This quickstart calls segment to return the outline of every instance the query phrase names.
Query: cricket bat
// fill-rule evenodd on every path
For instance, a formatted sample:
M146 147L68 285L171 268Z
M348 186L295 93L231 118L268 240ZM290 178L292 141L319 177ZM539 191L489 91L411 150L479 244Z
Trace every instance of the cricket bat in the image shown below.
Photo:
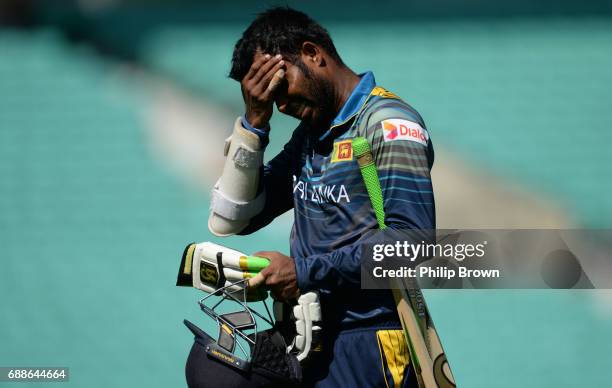
M414 283L410 284L407 279L393 278L390 283L410 355L410 359L416 374L417 380L420 388L451 388L456 386L451 370L438 335L427 307L421 290ZM353 151L357 159L362 176L380 229L384 230L386 226L384 222L385 218L383 196L376 168L368 141L362 137L358 137L352 140Z

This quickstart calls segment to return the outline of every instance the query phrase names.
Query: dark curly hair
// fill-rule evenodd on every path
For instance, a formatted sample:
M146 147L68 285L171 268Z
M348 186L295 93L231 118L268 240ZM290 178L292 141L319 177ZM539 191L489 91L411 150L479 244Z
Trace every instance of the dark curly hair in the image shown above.
M229 77L240 82L251 67L255 53L258 49L263 52L273 55L280 54L292 61L298 63L302 42L309 41L320 46L334 59L340 64L343 64L330 36L326 29L304 13L287 7L276 7L259 14L242 35L235 45L232 58L232 64Z

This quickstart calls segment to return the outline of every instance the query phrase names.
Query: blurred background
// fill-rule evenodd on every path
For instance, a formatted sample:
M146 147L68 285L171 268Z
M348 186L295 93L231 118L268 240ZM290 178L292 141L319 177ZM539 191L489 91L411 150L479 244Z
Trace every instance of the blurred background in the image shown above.
M126 386L170 387L184 385L184 365L193 337L182 324L183 317L212 329L197 307L198 291L174 287L182 250L188 242L212 240L248 252L266 249L288 252L288 233L293 217L289 213L250 237L218 240L207 231L209 190L222 165L222 145L236 116L244 111L238 84L227 77L233 46L254 15L277 2L142 1L134 0L2 0L0 12L0 366L70 366L70 385L91 387ZM612 224L612 154L608 150L612 142L612 2L603 0L577 1L400 0L396 1L282 2L308 13L329 30L344 61L356 72L373 70L379 84L400 95L423 115L437 149L433 173L439 228L610 228ZM602 291L428 291L426 295L459 387L542 387L607 386L612 376L612 294ZM297 122L275 113L269 159L289 137Z

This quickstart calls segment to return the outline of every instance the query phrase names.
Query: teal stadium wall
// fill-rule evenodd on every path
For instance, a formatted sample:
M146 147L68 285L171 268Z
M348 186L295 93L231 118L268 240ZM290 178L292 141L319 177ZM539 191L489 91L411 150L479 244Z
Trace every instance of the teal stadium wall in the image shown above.
M185 243L212 239L206 228L208 197L184 185L148 148L143 112L149 97L111 64L85 46L69 45L51 28L33 32L5 31L0 32L0 328L0 365L32 366L54 365L71 367L71 385L92 387L123 386L163 387L180 385L191 337L181 323L183 317L204 324L195 304L198 292L174 287L179 256ZM542 195L561 199L579 226L609 227L612 210L609 143L612 53L601 49L612 41L611 20L586 17L577 19L458 20L410 22L384 21L355 26L347 22L327 24L344 58L356 71L375 70L379 83L401 95L424 115L434 141L502 177L518 181ZM460 387L474 387L549 386L605 386L610 379L609 354L610 313L598 309L590 293L467 291L426 293ZM139 54L150 70L235 113L242 111L236 83L226 78L231 49L245 23L231 22L193 26L165 26L146 36ZM268 248L287 250L287 238L275 227L250 239L232 239L228 244L247 251ZM273 125L277 134L270 150L278 150L296 122L275 116Z

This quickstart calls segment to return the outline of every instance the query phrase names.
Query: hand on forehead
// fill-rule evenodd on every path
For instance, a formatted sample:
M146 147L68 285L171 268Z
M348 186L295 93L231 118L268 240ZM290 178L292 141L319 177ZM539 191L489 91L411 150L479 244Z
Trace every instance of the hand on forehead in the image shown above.
M282 55L281 53L267 52L265 52L259 49L258 48L255 52L253 59L253 63L261 59L262 59L263 56L267 55L271 58L277 55L281 55L281 57L286 63L287 61L287 57Z

